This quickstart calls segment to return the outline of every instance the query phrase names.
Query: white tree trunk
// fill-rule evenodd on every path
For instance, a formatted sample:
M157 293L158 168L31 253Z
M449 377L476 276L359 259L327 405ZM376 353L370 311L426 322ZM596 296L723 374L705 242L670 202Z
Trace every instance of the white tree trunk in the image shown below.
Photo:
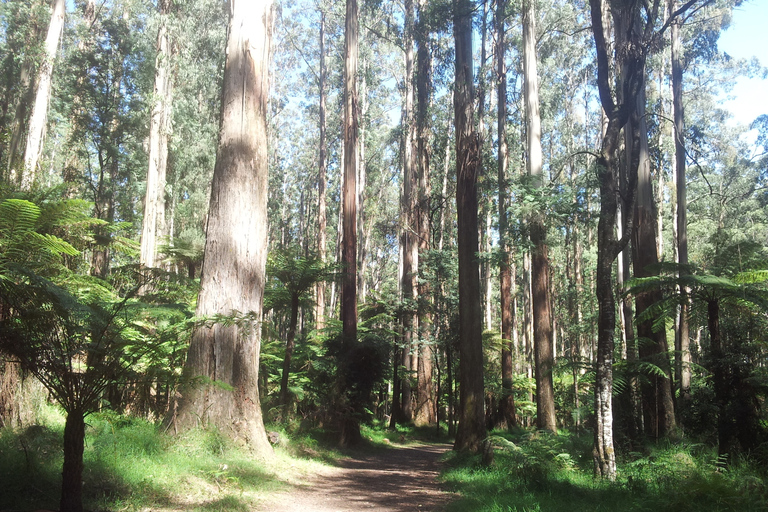
M154 92L154 103L151 114L150 123L148 167L140 253L140 262L144 267L156 267L158 239L167 234L165 222L165 190L169 132L171 127L172 91L173 84L170 74L170 61L171 57L168 24L171 0L160 0L160 25L158 30Z
M33 183L44 139L48 107L51 94L53 68L63 28L66 8L66 0L54 0L52 14L45 42L45 54L39 73L38 84L30 120L24 159L24 169L21 181L21 188L28 191Z

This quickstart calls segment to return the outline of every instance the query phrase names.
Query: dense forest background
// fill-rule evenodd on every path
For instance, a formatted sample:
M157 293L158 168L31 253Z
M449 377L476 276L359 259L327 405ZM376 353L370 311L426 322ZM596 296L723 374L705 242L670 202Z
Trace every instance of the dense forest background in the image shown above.
M630 452L644 440L689 437L717 446L723 466L743 455L768 459L766 345L768 333L768 117L763 113L747 126L735 124L721 102L739 77L767 75L760 62L734 59L717 48L739 0L646 2L529 0L360 2L354 80L355 146L348 146L349 2L290 0L266 5L269 93L265 100L265 210L240 209L242 217L265 217L265 232L227 230L227 221L210 224L209 206L250 204L213 189L226 131L225 61L234 13L220 0L157 0L3 0L0 4L0 344L0 426L11 428L36 422L36 401L54 399L72 417L106 409L147 418L179 431L212 412L190 413L188 388L241 397L240 381L192 370L204 332L231 329L257 340L254 373L256 414L234 407L214 414L228 418L223 430L265 452L270 448L231 418L238 416L296 429L323 426L354 443L360 423L412 424L458 431L457 448L480 452L488 431L522 427L595 432L595 472L609 479L616 477L615 451ZM266 244L266 277L222 292L222 297L258 290L258 307L202 307L205 274L227 255L205 245L214 228L219 234ZM356 307L353 340L343 319L343 296Z

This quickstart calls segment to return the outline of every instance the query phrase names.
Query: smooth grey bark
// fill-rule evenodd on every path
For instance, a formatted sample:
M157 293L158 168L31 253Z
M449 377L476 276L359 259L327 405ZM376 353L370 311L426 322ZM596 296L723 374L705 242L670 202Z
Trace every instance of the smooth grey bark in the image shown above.
M325 59L325 12L321 10L320 15L319 46L319 81L318 85L319 91L319 135L318 168L318 255L321 265L324 265L327 257L326 252L327 207L326 202L326 171L327 149L326 120L326 85L327 73ZM323 281L316 283L316 308L315 313L316 327L319 332L325 325L325 299L326 285Z
M628 135L625 147L630 148L628 152L637 158L628 163L637 174L637 191L633 214L632 249L634 276L638 278L650 277L653 273L653 267L658 264L656 248L656 214L650 167L650 160L645 113L646 107L645 81L644 79L636 97L636 104L625 130ZM657 366L665 373L665 377L655 374L646 376L646 382L640 386L643 401L644 423L647 432L653 437L657 438L671 433L676 427L671 385L671 370L667 356L668 349L665 330L654 330L652 320L637 321L638 346L640 358ZM638 317L663 299L661 290L640 293L635 299Z
M153 103L150 120L148 163L142 232L140 250L140 265L151 268L157 266L158 243L161 238L168 235L165 217L165 192L168 149L168 144L171 127L173 84L171 72L171 47L168 26L172 1L168 0L160 0L158 4L159 12L159 24L156 45L156 52Z
M411 381L417 366L418 336L417 291L418 260L417 203L417 189L414 110L414 83L413 79L414 61L413 45L414 41L414 6L412 0L405 0L404 5L404 28L405 90L403 120L404 127L402 144L403 166L403 178L401 205L402 241L402 265L401 288L404 307L402 314L402 336L401 369L404 373L400 377L400 389L401 393L398 422L409 422L413 420L413 398Z
M52 13L44 46L44 56L38 75L35 97L30 116L24 156L24 166L21 177L20 184L22 190L29 190L32 186L37 170L38 162L41 155L52 88L53 69L63 28L66 9L66 0L53 0Z

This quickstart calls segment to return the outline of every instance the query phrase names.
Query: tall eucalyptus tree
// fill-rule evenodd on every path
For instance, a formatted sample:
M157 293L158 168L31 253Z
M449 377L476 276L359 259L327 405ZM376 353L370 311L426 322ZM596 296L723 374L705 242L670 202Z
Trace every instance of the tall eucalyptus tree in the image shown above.
M613 410L612 406L614 331L616 323L616 301L613 290L612 267L617 255L627 243L632 227L632 217L628 215L623 218L622 239L617 239L615 230L618 207L618 174L620 163L618 156L621 131L636 108L638 96L645 82L645 65L648 56L658 48L658 40L674 18L696 4L698 0L690 0L659 26L660 0L648 4L613 2L605 4L600 0L589 0L598 71L597 82L601 105L607 120L596 161L596 169L600 191L600 212L598 226L598 242L596 292L598 303L598 334L595 385L595 400L596 420L594 456L596 474L606 479L616 479L616 462L613 441ZM621 72L616 74L612 84L608 34L604 14L611 14L615 28L624 32L616 35L615 65ZM637 182L637 165L628 169L628 181L625 195L629 208L633 208ZM629 158L631 162L639 162L639 144L634 144Z
M455 50L454 105L456 145L456 192L459 286L459 327L460 383L459 424L454 447L458 451L479 452L486 435L486 429L484 413L484 383L482 339L482 318L479 267L477 255L479 249L478 234L478 197L477 182L480 169L480 142L477 131L474 109L474 89L472 47L472 21L475 5L472 0L454 0L453 7Z
M263 424L258 385L262 311L267 246L267 115L269 91L269 56L272 31L271 0L230 3L219 144L211 193L204 265L196 314L203 317L217 315L241 317L233 324L214 319L212 325L201 325L194 330L184 371L189 379L175 413L168 419L180 428L189 428L201 422L215 425L223 432L245 443L263 457L272 453Z
M64 20L66 12L66 0L54 0L52 5L51 16L45 41L43 61L40 66L36 83L36 91L29 122L24 155L24 164L19 181L22 189L29 190L34 180L42 150L53 83L53 69L64 25Z
M546 239L546 225L542 212L534 212L530 221L530 239L532 247L532 288L534 331L534 350L536 385L537 424L540 429L556 432L556 425L553 376L554 363L552 317L549 294L550 265L549 260L549 250ZM539 110L539 95L536 51L535 18L536 14L533 0L524 0L523 5L523 27L525 102L527 129L528 174L537 192L541 192L544 186L543 161L541 142L541 120Z
M147 267L155 267L158 253L158 239L168 235L165 212L166 208L165 191L168 156L168 144L171 127L173 87L172 63L173 55L173 44L169 32L169 20L172 0L160 0L158 4L159 24L156 45L154 88L153 102L150 117L148 164L140 253L140 263Z

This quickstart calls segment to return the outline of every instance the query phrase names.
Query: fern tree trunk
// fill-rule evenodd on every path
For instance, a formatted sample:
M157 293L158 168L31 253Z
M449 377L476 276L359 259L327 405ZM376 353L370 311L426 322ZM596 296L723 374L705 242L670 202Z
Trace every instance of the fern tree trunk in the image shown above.
M68 410L64 433L64 459L62 473L62 487L60 503L60 512L83 512L82 495L83 487L82 476L84 466L83 462L85 429L85 416L83 411L79 409Z

